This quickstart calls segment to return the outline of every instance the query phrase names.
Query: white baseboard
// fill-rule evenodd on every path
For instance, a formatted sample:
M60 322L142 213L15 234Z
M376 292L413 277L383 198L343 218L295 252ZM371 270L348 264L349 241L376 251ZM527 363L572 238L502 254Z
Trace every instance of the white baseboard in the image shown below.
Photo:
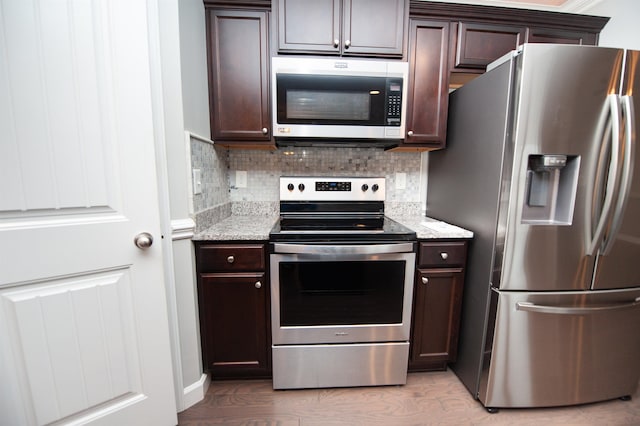
M201 378L196 382L190 385L184 389L184 394L182 412L197 403L203 400L206 393L210 384L210 377L206 374L202 374Z

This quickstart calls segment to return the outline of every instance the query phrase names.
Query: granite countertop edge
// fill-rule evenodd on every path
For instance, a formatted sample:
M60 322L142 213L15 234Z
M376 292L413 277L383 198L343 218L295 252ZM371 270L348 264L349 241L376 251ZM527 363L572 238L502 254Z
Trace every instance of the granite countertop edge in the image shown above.
M191 239L195 241L240 241L244 240L267 241L269 237L269 233L279 216L233 215L196 234ZM473 239L473 232L443 221L419 215L412 215L394 216L389 217L415 231L418 239Z

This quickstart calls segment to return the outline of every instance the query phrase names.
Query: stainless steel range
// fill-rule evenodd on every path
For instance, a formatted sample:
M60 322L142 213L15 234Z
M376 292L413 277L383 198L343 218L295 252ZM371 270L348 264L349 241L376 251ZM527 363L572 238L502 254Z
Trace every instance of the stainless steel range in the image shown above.
M416 233L384 216L385 178L350 178L282 177L280 181L280 220L270 232L270 260L272 316L273 389L384 385L406 383L415 258Z

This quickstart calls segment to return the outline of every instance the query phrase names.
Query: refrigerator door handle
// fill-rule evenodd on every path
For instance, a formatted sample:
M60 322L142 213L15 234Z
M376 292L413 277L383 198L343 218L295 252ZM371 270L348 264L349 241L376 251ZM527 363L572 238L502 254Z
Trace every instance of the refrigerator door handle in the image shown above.
M631 309L640 307L640 297L631 302L588 307L549 306L536 304L528 302L516 302L516 310L538 313L568 315L579 315L592 314L604 312Z
M622 222L623 216L629 196L633 174L635 150L634 136L636 131L635 126L635 114L631 96L623 96L621 97L624 114L625 124L625 132L624 145L622 149L623 154L622 177L620 183L618 194L610 229L602 244L601 255L607 255L610 251Z
M606 226L609 221L615 193L617 179L619 171L620 126L620 120L619 95L612 94L608 96L609 115L611 122L611 135L609 142L611 155L604 199L600 213L599 219L594 231L592 227L591 217L592 213L587 213L586 230L585 235L587 236L586 247L586 255L595 255L597 251L601 246ZM591 211L597 189L595 185L588 197L587 204L587 208ZM603 161L607 150L603 150L598 161L598 165Z

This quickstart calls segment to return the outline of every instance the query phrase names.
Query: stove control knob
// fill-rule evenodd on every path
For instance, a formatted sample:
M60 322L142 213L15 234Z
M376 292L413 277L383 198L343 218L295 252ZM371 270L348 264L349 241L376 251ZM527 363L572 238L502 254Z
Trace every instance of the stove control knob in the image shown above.
M305 187L305 185L301 183L298 186L298 188L301 192L304 191Z
M363 192L366 192L369 188L367 184L363 184L361 188Z
M289 191L293 191L294 189L294 185L291 183L290 182L287 186L287 188Z
M373 184L372 187L372 191L375 192L376 192L379 188L378 184Z

